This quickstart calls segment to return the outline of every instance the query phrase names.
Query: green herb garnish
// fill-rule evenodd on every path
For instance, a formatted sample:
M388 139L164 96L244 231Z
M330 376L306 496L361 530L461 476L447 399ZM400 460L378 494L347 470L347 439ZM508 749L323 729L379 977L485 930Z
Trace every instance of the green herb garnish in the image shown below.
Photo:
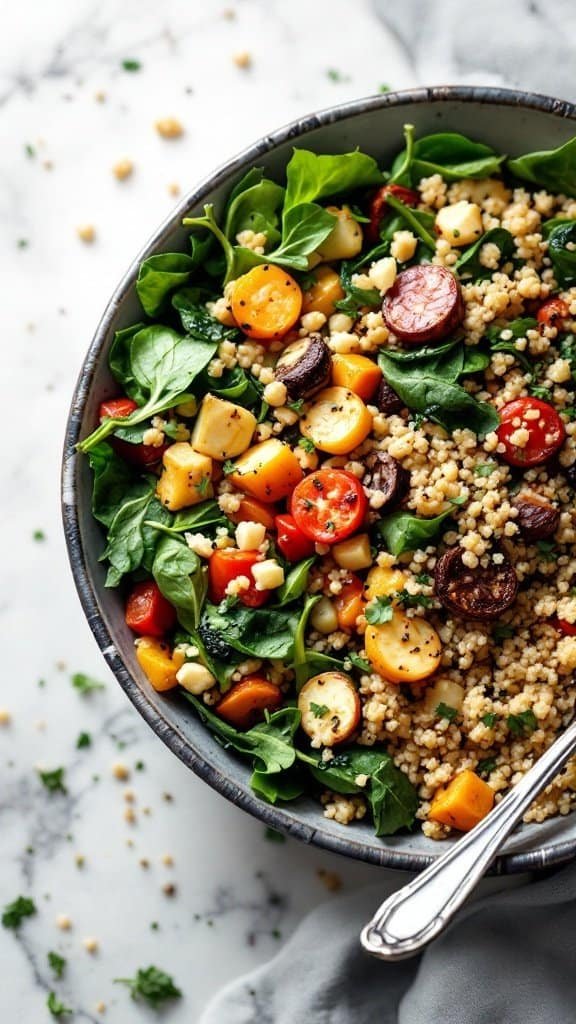
M47 771L38 771L38 775L44 786L48 791L53 793L60 792L65 794L67 791L64 781L65 767L61 767L56 769Z
M365 613L366 621L371 625L378 625L391 621L393 614L393 606L390 597L386 596L378 596L367 605Z
M47 955L48 964L58 979L62 977L67 963L66 959L61 956L56 952L50 951Z
M88 694L94 691L105 689L105 685L84 673L75 673L71 678L72 686L82 694Z
M320 705L314 702L310 702L310 708L315 718L323 718L329 712L329 708L325 704Z
M442 719L446 719L450 722L452 722L458 717L458 710L455 708L440 701L435 710L437 716Z
M507 724L510 731L513 735L520 736L532 733L538 726L538 722L534 713L532 710L527 710L516 715L512 714L507 716Z
M18 928L25 918L36 914L36 907L33 900L27 897L19 896L11 903L6 905L3 910L2 917L2 924L5 928L14 929Z
M175 985L173 979L165 972L153 965L145 969L139 969L134 978L116 978L114 982L128 985L132 998L144 1000L155 1009L167 1000L181 997L182 993Z

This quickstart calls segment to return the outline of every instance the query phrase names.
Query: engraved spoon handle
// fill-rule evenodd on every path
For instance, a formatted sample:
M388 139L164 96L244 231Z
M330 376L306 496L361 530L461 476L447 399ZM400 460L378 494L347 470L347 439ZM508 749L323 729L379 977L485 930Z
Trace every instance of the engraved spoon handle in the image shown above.
M486 818L413 880L385 900L361 933L361 943L366 951L384 960L399 960L416 954L429 942L440 934L480 880L504 842L534 799L553 779L576 748L576 722L575 720Z

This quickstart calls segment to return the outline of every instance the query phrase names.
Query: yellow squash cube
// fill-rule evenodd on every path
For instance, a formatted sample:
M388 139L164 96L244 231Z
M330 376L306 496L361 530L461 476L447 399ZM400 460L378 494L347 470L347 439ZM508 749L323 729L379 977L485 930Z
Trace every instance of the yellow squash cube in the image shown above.
M224 461L241 454L249 447L257 422L255 416L249 411L235 404L208 394L204 398L194 426L191 442L195 450L219 461Z
M163 505L172 512L201 502L213 496L212 477L212 458L198 452L187 442L179 442L170 446L164 454L162 473L156 489L157 496Z

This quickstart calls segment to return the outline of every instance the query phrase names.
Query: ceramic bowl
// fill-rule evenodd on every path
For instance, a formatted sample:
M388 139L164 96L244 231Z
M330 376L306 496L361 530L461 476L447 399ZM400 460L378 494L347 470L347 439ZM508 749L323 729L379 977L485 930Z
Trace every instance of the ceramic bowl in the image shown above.
M181 228L181 217L211 201L220 209L229 190L251 165L263 166L271 177L282 174L294 144L323 153L340 152L359 147L387 165L400 146L403 123L413 122L418 135L454 129L491 144L497 151L515 155L531 150L554 148L576 134L576 106L545 96L493 88L435 87L366 98L309 115L261 139L194 187L139 253L112 296L88 350L72 401L65 440L62 492L64 526L73 574L85 614L102 652L122 688L151 728L177 757L218 792L270 826L299 839L357 859L401 869L419 870L444 851L450 840L435 843L418 832L375 839L370 821L344 826L323 817L319 803L306 799L275 808L258 799L249 788L249 767L230 752L224 750L178 694L160 695L149 686L134 658L133 636L125 625L120 594L104 588L104 568L97 560L103 546L103 535L90 510L91 481L87 458L76 455L75 444L93 429L100 400L115 391L107 365L107 352L115 331L141 318L134 286L140 261L157 252L187 249L187 233ZM508 841L493 870L511 873L537 869L572 858L576 850L576 819L576 815L521 827Z

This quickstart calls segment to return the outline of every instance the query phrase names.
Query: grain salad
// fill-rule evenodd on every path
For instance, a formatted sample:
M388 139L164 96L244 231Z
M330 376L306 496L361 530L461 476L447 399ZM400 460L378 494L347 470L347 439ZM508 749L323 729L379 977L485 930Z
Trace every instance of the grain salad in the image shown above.
M574 715L576 656L576 402L576 143L511 159L477 141L449 132L419 138L406 125L404 146L389 167L358 151L331 156L295 149L280 184L255 167L236 183L223 210L188 216L189 252L156 254L142 262L136 286L143 320L115 334L108 361L119 392L102 397L98 426L81 444L94 473L93 513L106 531L107 586L121 587L142 673L156 691L177 691L220 741L252 766L251 788L272 804L313 795L325 816L345 825L369 816L379 837L419 825L432 840L472 828L534 763ZM534 823L572 811L576 789L576 764L572 760L525 814Z

